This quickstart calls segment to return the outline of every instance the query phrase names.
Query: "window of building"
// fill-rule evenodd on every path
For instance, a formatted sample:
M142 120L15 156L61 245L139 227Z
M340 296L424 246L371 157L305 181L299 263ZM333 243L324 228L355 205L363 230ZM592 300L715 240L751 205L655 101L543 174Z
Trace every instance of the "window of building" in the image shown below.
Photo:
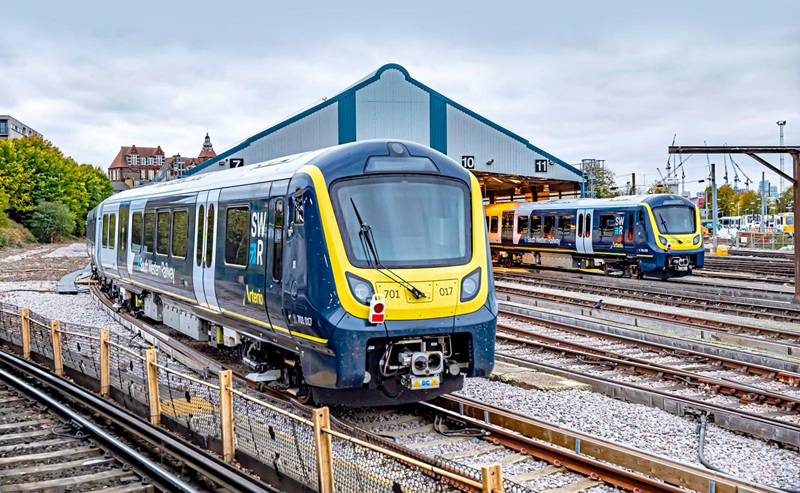
M561 215L558 219L558 226L559 232L562 236L571 235L571 216L567 215Z
M131 235L131 247L132 251L137 252L141 251L142 236L143 218L141 212L137 212L133 214L132 222Z
M167 211L159 211L157 215L157 231L156 229L157 238L156 245L157 253L161 255L169 255L170 229L170 213Z
M188 229L188 211L184 210L178 210L173 213L172 247L172 253L173 257L185 258L187 251Z
M154 159L153 157L149 157L148 160L148 164L153 165L154 163Z
M531 236L538 236L542 234L542 223L540 215L531 215L530 218L531 224L530 229L531 227Z
M491 225L490 232L493 233L497 233L498 229L499 221L497 216L493 216L492 218L491 216Z
M205 210L202 204L199 209L198 215L196 223L196 240L195 244L196 252L196 265L201 267L203 260L203 229L205 218Z
M131 163L132 165L136 165L137 163L137 157L136 155L132 155L131 158Z
M228 208L226 214L225 256L226 264L234 265L243 267L247 266L247 259L249 243L249 233L248 226L249 210L248 206Z
M275 220L274 231L273 254L273 279L277 282L281 282L282 272L282 254L283 232L284 203L283 199L277 199L275 202Z
M553 238L555 235L556 216L544 216L544 220L543 237L548 238Z
M613 215L600 215L599 218L599 236L604 237L610 237L614 235L615 223L615 219Z
M116 214L109 214L109 227L108 244L109 248L113 249L115 245L116 227Z
M519 218L518 216L517 229L517 233L525 235L527 235L528 231L528 223L529 219L528 216L520 216Z
M103 215L102 232L102 246L107 248L108 244L108 235L109 231L108 224L108 214Z
M144 240L143 245L145 253L154 253L155 225L155 212L146 212L144 216Z
M210 204L208 210L207 222L206 245L206 255L205 259L206 267L211 267L212 262L214 254L213 244L214 234L215 221L214 210L214 205Z
M0 120L0 133L7 134L8 132L8 125L7 120Z

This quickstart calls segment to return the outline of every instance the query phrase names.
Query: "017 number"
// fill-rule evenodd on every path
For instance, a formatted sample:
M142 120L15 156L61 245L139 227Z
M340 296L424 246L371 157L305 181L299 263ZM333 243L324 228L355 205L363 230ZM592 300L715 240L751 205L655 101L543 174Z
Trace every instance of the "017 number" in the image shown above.
M449 287L441 287L439 288L439 292L440 296L448 296L452 295L453 291L453 287L451 286Z

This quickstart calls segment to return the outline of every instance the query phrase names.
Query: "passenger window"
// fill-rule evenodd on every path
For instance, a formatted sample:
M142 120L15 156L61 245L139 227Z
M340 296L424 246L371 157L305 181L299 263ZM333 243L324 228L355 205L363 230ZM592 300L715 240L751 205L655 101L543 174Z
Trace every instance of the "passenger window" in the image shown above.
M122 214L121 212L120 217L119 245L120 252L125 252L127 247L128 219L128 214Z
M155 212L146 212L144 216L144 236L143 249L144 253L154 253L155 226Z
M614 236L615 223L615 219L613 215L601 215L599 218L599 235L602 237L609 237Z
M210 204L208 210L207 222L206 243L206 252L205 263L206 267L211 267L213 259L214 252L213 248L215 220L214 213L214 205Z
M583 214L579 214L578 216L577 225L577 238L582 238L583 236L583 226L584 228Z
M498 227L499 221L497 216L493 216L492 218L491 216L491 225L490 232L493 233L497 233L498 231Z
M632 212L629 212L628 217L628 224L627 228L626 241L630 242L633 241L634 233L633 226L633 222L634 216Z
M273 254L273 278L276 282L280 282L282 277L282 254L283 232L283 207L284 203L283 199L277 199L275 202L275 218L274 231Z
M116 214L110 214L109 221L109 229L108 242L109 248L115 248L116 222Z
M544 222L543 237L547 238L551 238L555 236L555 232L556 216L544 216Z
M538 236L542 234L542 227L541 216L537 215L531 215L531 236Z
M204 215L205 210L203 205L200 205L198 216L196 222L196 240L195 244L196 252L196 265L201 266L203 262L203 229L205 220Z
M104 216L103 214L102 235L102 246L107 248L108 244L108 232L109 234L108 221L109 219L107 214L105 214Z
M183 210L173 212L172 248L172 253L173 257L185 258L187 251L188 227L188 211Z
M517 229L517 233L525 235L527 235L528 231L528 223L529 219L528 216L519 216L518 218Z
M586 215L585 222L585 227L584 229L585 237L590 238L591 238L592 234L592 214L590 213Z
M170 213L167 211L159 211L157 218L157 241L156 243L157 253L161 255L169 255L170 227Z
M562 215L558 217L559 221L558 222L559 232L562 236L566 236L571 234L571 216Z
M244 267L247 266L247 260L249 241L249 232L248 227L249 207L236 207L232 208L228 208L226 214L225 258L225 263Z
M141 212L137 212L133 214L132 222L131 237L131 243L132 251L137 252L141 251L142 236L143 218Z

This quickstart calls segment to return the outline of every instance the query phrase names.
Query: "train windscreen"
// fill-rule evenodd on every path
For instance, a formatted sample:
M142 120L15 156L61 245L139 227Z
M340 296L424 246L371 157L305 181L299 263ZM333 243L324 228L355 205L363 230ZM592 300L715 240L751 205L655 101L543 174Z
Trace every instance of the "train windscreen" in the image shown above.
M662 206L653 208L653 213L660 233L665 234L693 234L696 230L696 217L694 208L682 205L668 206Z
M335 183L332 188L332 196L338 221L349 259L354 266L369 268L374 262L368 242L361 236L362 224L371 232L379 260L385 267L428 267L465 264L471 257L471 207L468 187L461 181L439 177L415 175L392 175L349 179Z

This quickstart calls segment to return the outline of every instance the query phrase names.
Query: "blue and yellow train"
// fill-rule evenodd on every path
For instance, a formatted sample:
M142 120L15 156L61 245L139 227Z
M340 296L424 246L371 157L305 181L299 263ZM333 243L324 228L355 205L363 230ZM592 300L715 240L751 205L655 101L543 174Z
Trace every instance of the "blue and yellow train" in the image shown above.
M464 377L486 376L492 371L497 310L480 187L473 175L445 155L416 143L381 140L354 143L268 161L263 163L129 190L108 198L88 215L87 231L94 272L103 289L123 308L163 324L201 341L238 348L253 381L284 383L299 400L354 405L394 404L428 399L461 388Z
M699 210L691 201L676 195L658 194L639 196L627 196L604 199L568 199L537 202L513 202L486 206L485 215L494 260L507 265L535 265L564 268L602 268L607 275L669 278L690 274L693 269L703 268L704 250Z

